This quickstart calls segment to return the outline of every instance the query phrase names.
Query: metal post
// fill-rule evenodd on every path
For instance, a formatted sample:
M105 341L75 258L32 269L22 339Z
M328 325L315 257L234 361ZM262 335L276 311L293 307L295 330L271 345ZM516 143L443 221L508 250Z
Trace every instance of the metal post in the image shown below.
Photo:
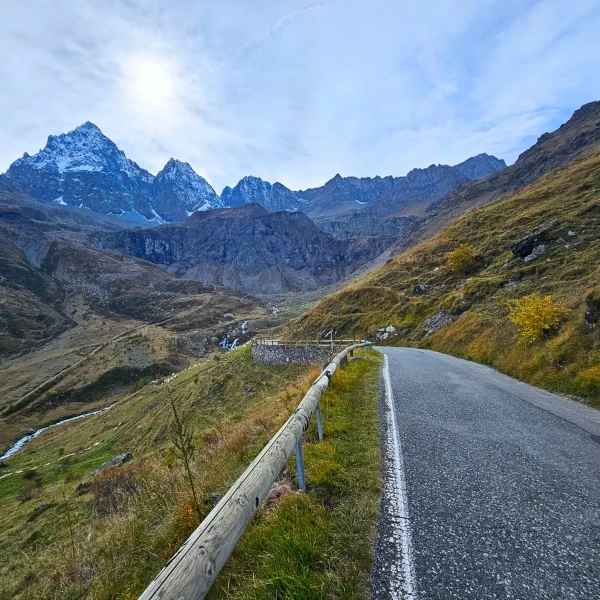
M303 438L300 438L296 443L295 451L296 459L296 473L297 487L302 491L306 491L305 478L304 462L303 451Z
M320 441L322 441L324 436L323 435L323 429L322 418L320 408L320 403L319 403L316 408L315 410L318 439Z

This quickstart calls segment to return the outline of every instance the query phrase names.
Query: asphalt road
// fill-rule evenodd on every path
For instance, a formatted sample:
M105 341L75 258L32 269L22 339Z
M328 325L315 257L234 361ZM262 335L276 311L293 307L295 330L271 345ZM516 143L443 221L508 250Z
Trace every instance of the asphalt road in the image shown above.
M487 367L430 351L400 348L380 348L387 358L391 395L382 394L385 490L373 581L374 598L415 599L600 600L600 412L507 377Z

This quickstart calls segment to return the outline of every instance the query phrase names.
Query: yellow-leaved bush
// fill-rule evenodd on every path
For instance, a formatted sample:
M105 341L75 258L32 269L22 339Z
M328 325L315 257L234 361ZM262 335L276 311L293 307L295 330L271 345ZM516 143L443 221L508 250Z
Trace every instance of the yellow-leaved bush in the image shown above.
M465 243L461 243L459 246L447 254L447 263L449 270L455 273L459 273L466 274L473 270L477 264L478 258L476 250L469 244Z
M542 296L538 292L513 301L510 305L509 319L518 328L520 336L527 341L532 343L547 335L559 327L561 319L565 312L562 306L554 301L551 295Z

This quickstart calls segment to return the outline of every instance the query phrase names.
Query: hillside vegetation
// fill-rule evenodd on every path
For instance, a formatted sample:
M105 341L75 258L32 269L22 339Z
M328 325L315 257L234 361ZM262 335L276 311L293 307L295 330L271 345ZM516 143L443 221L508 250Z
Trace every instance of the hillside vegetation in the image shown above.
M58 598L135 599L155 575L289 415L317 374L316 370L296 365L273 367L252 363L248 347L203 361L177 375L119 398L113 408L105 413L50 430L0 466L0 598ZM195 451L190 462L199 507L198 511L183 463L174 446L174 416L171 401L191 436ZM97 469L117 454L131 452L131 462L96 473Z
M297 365L268 366L252 362L248 346L233 352L204 360L174 376L122 397L105 413L46 432L0 466L0 599L58 598L133 599L138 596L292 412L320 369ZM379 355L371 350L361 352L337 373L321 401L326 439L318 444L314 422L306 434L305 454L308 494L300 493L294 488L294 461L281 477L216 584L212 598L363 598L367 594L380 486L378 417ZM177 421L183 424L194 449L189 462L194 488L190 486L184 461L178 449ZM130 451L131 460L119 466L103 467L111 458Z
M600 405L600 164L600 153L596 151L544 176L517 194L468 213L429 240L389 260L384 266L325 299L291 326L289 330L299 337L315 335L325 328L336 327L338 335L357 334L375 337L377 329L390 325L397 329L384 343L427 347L495 366L504 372L550 389L586 397ZM535 334L527 335L523 317Z

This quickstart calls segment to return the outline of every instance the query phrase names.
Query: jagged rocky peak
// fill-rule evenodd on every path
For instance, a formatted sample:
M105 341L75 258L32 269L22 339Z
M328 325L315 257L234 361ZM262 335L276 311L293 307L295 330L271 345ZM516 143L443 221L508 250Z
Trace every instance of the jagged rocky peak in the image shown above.
M156 178L174 178L179 176L190 177L199 177L189 163L172 158L170 158L161 171L157 174Z
M212 187L205 179L196 173L189 163L171 158L157 175L153 185L153 208L160 214L163 219L170 221L181 221L195 212L208 210L222 206L221 200Z
M504 160L488 154L486 153L481 153L462 162L454 167L464 176L470 180L476 180L486 177L491 174L499 171L503 169L507 166Z
M99 213L117 215L143 222L153 221L156 217L151 205L151 189L153 176L128 158L97 126L88 121L70 132L49 137L45 147L32 156L26 154L11 165L5 175L20 189L38 200L94 210Z
M279 182L273 184L258 177L254 176L244 176L234 188L225 187L221 195L221 199L224 206L233 207L237 207L252 203L257 203L272 211L278 211L282 210L293 211L298 210L301 202L297 194Z
M224 204L230 207L237 207L253 203L259 203L264 206L269 200L272 187L270 183L254 176L244 176L234 188L226 187L223 191L221 196Z
M116 170L120 171L130 177L140 177L148 182L152 179L151 175L125 156L123 152L92 122L88 121L68 133L48 136L46 146L33 156L25 153L23 157L11 165L9 172L19 167L25 166L40 170L52 170L61 174L69 172L94 172Z

